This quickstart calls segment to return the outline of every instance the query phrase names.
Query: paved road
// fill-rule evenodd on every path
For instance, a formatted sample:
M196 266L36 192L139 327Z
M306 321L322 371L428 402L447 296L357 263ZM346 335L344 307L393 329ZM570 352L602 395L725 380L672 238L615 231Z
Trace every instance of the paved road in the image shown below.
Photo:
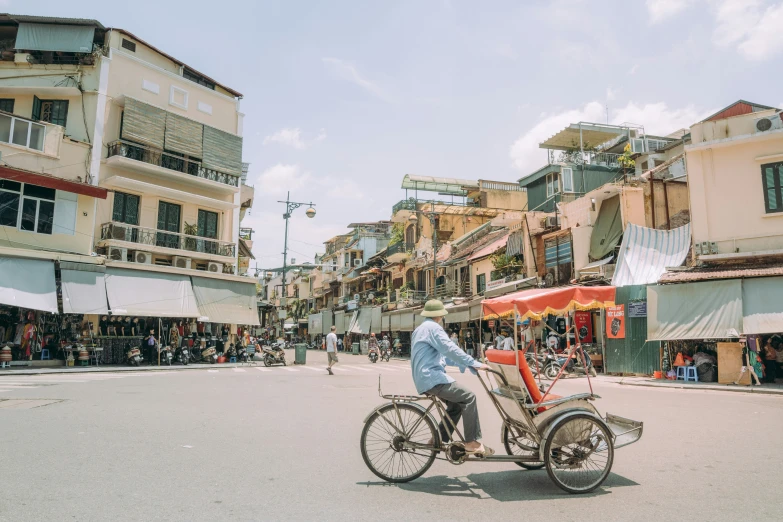
M515 519L599 521L661 518L676 520L781 520L781 508L767 493L783 482L781 438L783 434L783 397L628 387L597 380L600 409L646 422L642 441L616 452L613 473L601 489L587 496L566 496L551 483L545 471L524 471L514 465L472 463L456 466L438 460L424 477L405 485L382 484L363 464L358 443L364 416L382 401L377 394L379 373L386 392L413 393L408 364L402 361L370 365L364 357L343 354L335 376L326 376L324 353L308 352L308 366L219 368L202 371L132 372L30 376L0 375L0 521L76 520L80 521L127 520L454 520ZM498 420L487 398L479 396L485 443L501 450ZM586 380L558 383L558 392L583 391ZM476 377L456 374L457 379L478 392Z

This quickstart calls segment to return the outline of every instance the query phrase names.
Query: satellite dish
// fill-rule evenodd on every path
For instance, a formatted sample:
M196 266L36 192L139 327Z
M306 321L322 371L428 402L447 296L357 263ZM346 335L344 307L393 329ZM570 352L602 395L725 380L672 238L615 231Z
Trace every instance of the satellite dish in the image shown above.
M368 295L368 299L371 300L373 300L375 298L374 293L369 293Z

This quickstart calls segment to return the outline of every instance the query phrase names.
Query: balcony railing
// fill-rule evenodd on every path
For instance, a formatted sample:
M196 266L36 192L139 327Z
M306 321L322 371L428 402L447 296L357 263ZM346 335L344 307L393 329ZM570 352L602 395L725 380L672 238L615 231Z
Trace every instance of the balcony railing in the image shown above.
M461 283L452 282L439 285L436 285L435 290L435 297L441 298L446 297L472 297L470 281L465 281Z
M245 241L251 241L252 239L252 235L254 231L252 228L239 228L239 237Z
M396 214L399 210L406 210L415 211L417 208L417 204L416 200L411 198L411 199L402 200L397 203L393 206L392 215Z
M199 162L155 149L122 140L118 140L108 144L108 157L119 156L157 166L235 187L239 187L240 176L226 173L205 167Z
M552 163L563 163L577 165L594 165L615 168L622 168L619 159L622 155L613 153L599 152L582 152L578 150L571 150L567 151L563 151L556 155L554 151L550 151L550 159Z
M199 253L230 257L236 257L236 247L234 243L208 238L152 229L123 223L104 223L101 227L101 241L113 240L122 241L143 245L162 247Z
M427 297L427 293L423 291L412 290L407 288L398 290L399 291L397 302L405 301L409 304L426 302Z
M393 255L398 254L406 254L411 251L415 250L415 244L411 243L402 242L398 242L388 247L386 253L387 258Z

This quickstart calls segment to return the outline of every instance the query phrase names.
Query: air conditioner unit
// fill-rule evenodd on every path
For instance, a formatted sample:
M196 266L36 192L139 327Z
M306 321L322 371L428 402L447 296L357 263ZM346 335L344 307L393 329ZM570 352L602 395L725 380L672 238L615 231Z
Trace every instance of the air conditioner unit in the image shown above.
M109 260L114 261L119 261L126 262L128 258L127 256L128 252L126 248L110 247L108 252L108 256Z
M152 264L152 257L151 253L147 252L139 251L132 251L131 256L132 262L142 264Z
M693 246L694 254L698 255L702 255L703 254L700 242L695 242L695 243Z
M783 122L779 113L774 115L757 119L754 122L755 128L755 132L764 132L783 128Z
M110 235L110 239L118 240L123 241L132 241L132 234L133 228L129 226L125 226L118 224L111 224Z
M177 268L184 269L191 269L192 265L192 259L190 258L182 257L178 256L174 256L172 260L172 266Z
M223 267L224 267L223 263L211 262L209 262L207 267L207 271L209 272L218 273L222 273L223 271Z
M545 228L550 228L559 226L560 222L559 215L558 217L552 216L547 216L546 219L545 224Z
M701 243L701 250L703 255L709 255L710 253L710 243L705 241Z
M355 267L358 267L362 265L362 259L354 259L353 263Z
M717 242L710 242L710 254L719 254Z

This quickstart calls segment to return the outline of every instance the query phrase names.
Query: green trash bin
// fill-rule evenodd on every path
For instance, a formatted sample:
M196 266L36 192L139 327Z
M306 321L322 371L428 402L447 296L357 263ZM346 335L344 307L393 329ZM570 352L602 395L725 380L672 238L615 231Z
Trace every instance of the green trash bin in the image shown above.
M360 346L359 342L356 342L352 344L352 354L355 355L359 355L360 353Z
M302 364L302 365L306 364L306 355L307 345L302 343L295 345L295 359L294 364Z

